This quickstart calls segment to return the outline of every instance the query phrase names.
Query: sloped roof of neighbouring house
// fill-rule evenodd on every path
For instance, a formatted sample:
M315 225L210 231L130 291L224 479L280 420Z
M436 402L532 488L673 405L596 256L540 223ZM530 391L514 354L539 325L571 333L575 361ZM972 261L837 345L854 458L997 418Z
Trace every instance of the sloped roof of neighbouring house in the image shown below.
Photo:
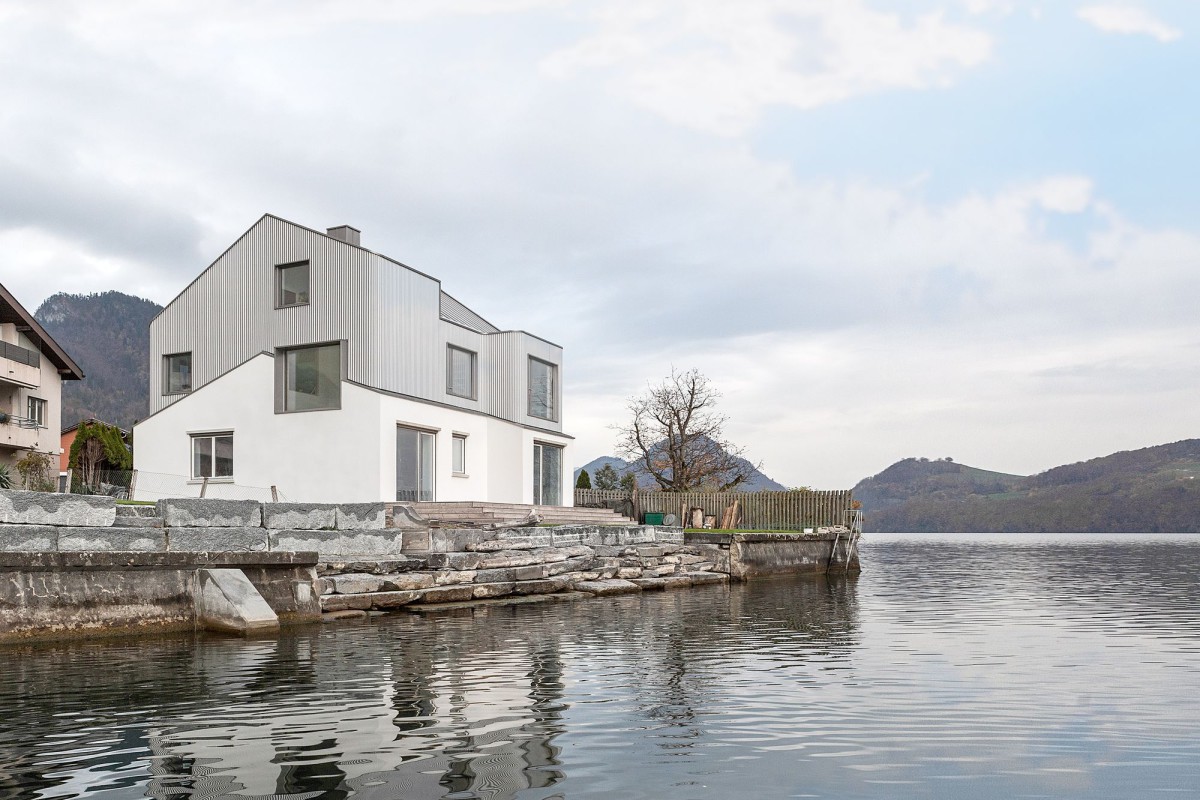
M4 286L0 283L0 323L12 323L29 338L36 342L42 354L51 360L55 365L64 380L82 380L85 376L80 367L45 330L36 320L14 297Z

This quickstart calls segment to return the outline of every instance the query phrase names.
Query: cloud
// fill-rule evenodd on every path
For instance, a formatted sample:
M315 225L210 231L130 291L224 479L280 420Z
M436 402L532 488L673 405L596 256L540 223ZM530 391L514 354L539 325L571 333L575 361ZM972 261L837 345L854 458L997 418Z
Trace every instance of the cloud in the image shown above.
M633 102L673 122L720 136L737 136L753 126L767 107L778 106L809 109L888 89L923 89L949 85L962 69L980 65L991 53L991 38L981 30L949 22L938 12L919 15L907 22L898 15L874 11L853 0L833 4L821 1L750 0L724 4L699 4L667 0L608 3L590 17L599 31L549 56L543 63L546 74L565 80L592 69L611 74L610 85Z
M1077 13L1079 17L1104 32L1124 34L1141 34L1148 35L1164 43L1179 39L1182 35L1181 31L1162 22L1140 7L1122 4L1104 4L1082 7Z

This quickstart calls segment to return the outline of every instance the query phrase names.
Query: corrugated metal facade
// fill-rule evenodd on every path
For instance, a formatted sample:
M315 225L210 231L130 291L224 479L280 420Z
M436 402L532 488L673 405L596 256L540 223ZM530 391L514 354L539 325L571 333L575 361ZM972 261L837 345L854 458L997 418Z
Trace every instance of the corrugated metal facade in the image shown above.
M442 290L436 280L376 254L274 217L265 216L164 309L151 325L150 412L157 412L183 395L163 395L163 355L191 351L193 392L259 353L295 345L346 340L347 348L346 378L367 387L475 411L512 422L560 432L562 423L528 416L527 363L531 355L559 366L556 407L561 407L561 348L520 331L501 332ZM302 260L310 263L310 301L306 306L275 308L276 266ZM447 344L477 352L477 398L467 399L447 394Z

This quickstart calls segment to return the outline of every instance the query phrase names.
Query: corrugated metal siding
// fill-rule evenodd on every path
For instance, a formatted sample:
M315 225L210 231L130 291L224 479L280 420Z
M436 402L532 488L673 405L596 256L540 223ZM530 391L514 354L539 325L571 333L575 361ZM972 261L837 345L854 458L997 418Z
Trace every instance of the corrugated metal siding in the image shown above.
M151 326L151 412L157 412L181 396L162 396L162 355L191 351L194 391L259 353L281 347L345 339L348 343L347 378L366 386L481 412L513 422L561 431L561 424L527 416L527 357L531 355L559 365L560 409L562 349L520 332L500 332L442 291L435 280L375 254L269 216L259 222L162 312ZM275 266L304 259L310 262L310 305L285 309L275 309ZM446 393L446 345L454 344L478 353L477 400L458 398ZM474 328L487 326L490 332L475 332Z
M440 298L440 315L442 319L461 325L477 332L490 334L499 333L499 329L484 319L451 296L442 291Z

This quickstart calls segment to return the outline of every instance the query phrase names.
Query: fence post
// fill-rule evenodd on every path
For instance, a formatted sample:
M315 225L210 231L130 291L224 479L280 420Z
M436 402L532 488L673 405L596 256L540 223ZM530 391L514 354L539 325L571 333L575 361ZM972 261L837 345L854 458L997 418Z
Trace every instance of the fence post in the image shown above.
M73 493L73 469L68 469L66 475L66 486L65 493L69 494Z
M132 502L135 498L135 494L138 472L136 469L132 471L128 493L128 499Z
M209 479L208 477L204 477L201 484L199 497L203 499L206 495L206 490L208 485Z
M278 493L276 485L270 485L271 498L273 503L278 503Z

